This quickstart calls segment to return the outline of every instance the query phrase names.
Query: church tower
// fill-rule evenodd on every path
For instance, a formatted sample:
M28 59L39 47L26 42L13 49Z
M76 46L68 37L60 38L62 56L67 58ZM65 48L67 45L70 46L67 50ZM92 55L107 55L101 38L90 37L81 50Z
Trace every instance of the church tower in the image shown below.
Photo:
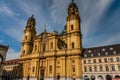
M66 25L67 41L67 55L69 55L68 58L68 62L70 58L71 62L68 64L68 68L71 68L72 72L71 70L71 76L72 80L81 80L82 76L82 57L81 59L82 51L82 38L81 31L80 22L81 22L79 13L78 8L74 1L75 0L71 0L73 1L69 4L68 9L66 20ZM72 66L69 65L71 64Z
M73 0L72 1L68 7L68 13L66 19L66 28L68 36L68 44L67 42L68 46L68 50L69 49L77 48L82 49L82 40L81 35L80 22L80 18L78 8L76 4L75 4Z
M23 38L21 52L21 56L24 55L30 54L32 52L33 46L33 42L34 38L36 35L35 21L35 18L33 16L32 14L31 18L30 16L27 22L27 24L25 28Z

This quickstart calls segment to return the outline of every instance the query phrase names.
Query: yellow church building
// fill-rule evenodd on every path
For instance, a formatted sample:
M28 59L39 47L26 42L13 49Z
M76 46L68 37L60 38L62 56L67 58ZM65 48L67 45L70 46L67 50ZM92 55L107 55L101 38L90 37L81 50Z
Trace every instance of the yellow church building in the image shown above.
M68 7L68 11L66 17L66 23L63 31L61 32L63 33L58 34L58 32L54 31L53 33L47 32L47 30L45 28L43 32L37 35L36 32L36 22L34 17L32 16L28 19L27 24L25 27L22 43L20 57L20 63L22 67L20 69L20 74L24 79L25 80L81 80L82 76L82 44L80 20L80 17L77 5L76 5L73 0L69 5Z

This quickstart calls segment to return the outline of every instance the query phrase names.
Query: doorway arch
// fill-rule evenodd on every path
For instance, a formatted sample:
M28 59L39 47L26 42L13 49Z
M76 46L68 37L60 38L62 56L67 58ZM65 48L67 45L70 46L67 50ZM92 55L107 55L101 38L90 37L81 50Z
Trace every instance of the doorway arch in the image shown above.
M84 80L90 80L88 76L86 74L84 77Z
M112 76L110 75L106 75L106 80L112 80Z
M116 75L115 78L120 78L120 76L118 75Z
M95 76L93 74L91 77L91 80L95 80Z
M3 62L3 58L1 54L0 55L0 67Z
M100 74L97 78L99 79L97 80L103 80L103 76L101 75Z

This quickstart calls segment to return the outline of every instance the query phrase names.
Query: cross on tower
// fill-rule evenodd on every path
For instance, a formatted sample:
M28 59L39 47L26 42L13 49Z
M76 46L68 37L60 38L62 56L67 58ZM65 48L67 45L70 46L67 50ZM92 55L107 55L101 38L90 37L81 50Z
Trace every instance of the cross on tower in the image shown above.
M72 0L72 4L74 1L75 0Z

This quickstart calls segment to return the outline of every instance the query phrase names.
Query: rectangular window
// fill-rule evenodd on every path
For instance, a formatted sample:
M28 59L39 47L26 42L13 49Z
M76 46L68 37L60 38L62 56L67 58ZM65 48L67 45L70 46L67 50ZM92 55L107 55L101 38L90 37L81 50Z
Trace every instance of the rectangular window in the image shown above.
M103 71L103 67L101 65L100 67L100 71Z
M35 45L35 50L34 48L35 52L37 49L37 45Z
M102 62L100 58L99 61L100 64Z
M113 58L110 58L110 62L113 62Z
M86 64L86 60L84 60L84 64Z
M118 69L120 72L120 64L118 64Z
M87 68L88 67L84 66L84 72L87 72Z
M46 50L46 45L44 43L42 47L43 48L43 52L47 51Z
M35 67L33 67L32 70L33 73L35 71Z
M72 48L74 48L74 42L72 42Z
M104 58L104 62L107 62L107 58Z
M53 49L53 42L51 42L51 49Z
M72 63L75 63L75 60L72 60Z
M73 67L73 72L75 72L75 67Z
M96 73L97 69L97 66L94 66L94 70Z
M88 60L89 65L91 62L91 60Z
M94 63L96 63L96 59L93 59Z
M52 65L50 65L49 68L49 73L52 73Z
M92 67L90 65L89 69L90 73L92 71Z
M118 57L116 57L117 62L120 62L120 58Z
M109 72L109 68L108 65L105 66L107 72L108 70Z
M115 72L115 68L114 65L111 66L113 72L114 70Z

